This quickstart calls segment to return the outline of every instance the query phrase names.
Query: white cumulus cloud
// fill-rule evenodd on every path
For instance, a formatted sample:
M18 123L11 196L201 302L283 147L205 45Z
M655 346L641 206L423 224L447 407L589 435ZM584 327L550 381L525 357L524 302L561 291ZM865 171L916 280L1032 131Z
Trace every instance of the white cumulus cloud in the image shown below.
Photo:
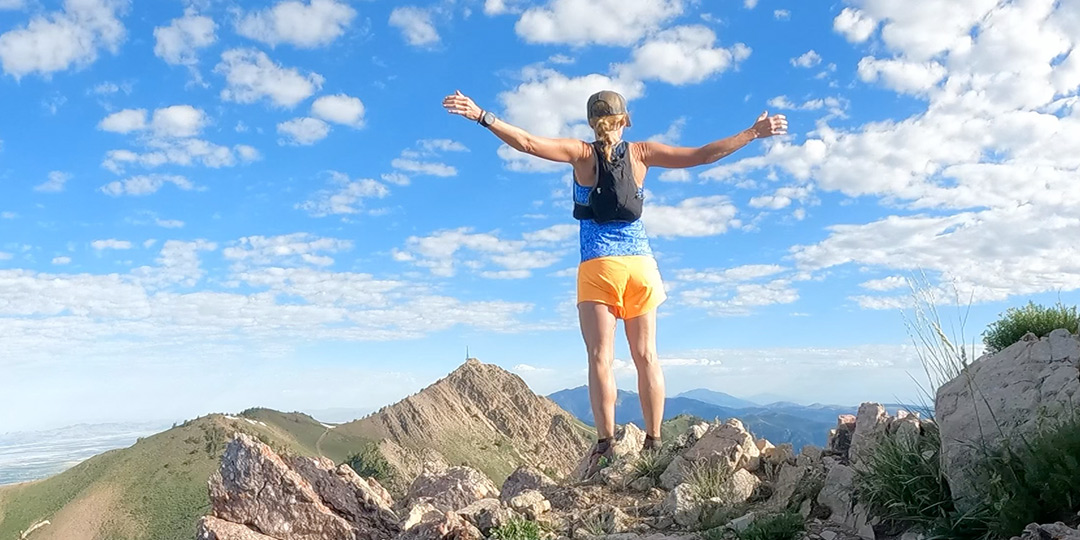
M419 47L431 45L440 42L440 37L432 21L432 11L412 6L403 6L394 8L389 17L389 24L399 29L408 44Z
M270 8L246 14L237 21L236 28L240 35L274 46L285 43L302 48L315 48L327 45L342 36L356 16L356 11L346 3L336 0L311 0L307 3L294 0L285 0L277 3Z
M225 75L227 87L220 92L223 100L241 103L253 103L264 98L281 107L292 107L314 94L323 84L324 78L316 73L302 74L297 68L286 68L272 61L264 52L251 49L231 49L222 53L222 60L216 67L214 71Z
M301 117L277 124L277 131L279 134L287 137L287 139L283 139L283 144L307 145L311 145L325 138L329 134L330 126L325 122L315 118L305 117Z
M100 191L112 197L117 197L125 195L136 196L142 196L155 193L167 184L171 184L182 190L191 190L196 187L185 177L176 175L155 175L134 176L126 179L111 182L101 187Z
M53 171L48 174L48 180L45 182L34 187L35 191L47 193L56 193L64 191L65 186L68 180L72 177L70 174L59 171Z
M132 248L132 243L129 241L125 241L113 239L105 239L103 240L96 240L91 243L91 247L96 250L128 250Z
M364 125L365 106L360 99L343 94L332 95L320 97L313 102L311 111L313 115L326 121L358 128Z
M681 0L549 0L545 6L532 7L524 12L515 26L516 33L530 43L567 44L581 46L591 44L629 46L683 13L683 4Z
M154 49L155 54L170 64L191 66L198 63L198 50L212 45L216 40L216 24L210 17L197 14L194 10L189 8L185 12L184 16L172 20L168 26L155 27L154 32L156 43Z
M732 68L751 54L750 48L740 43L728 48L716 47L716 34L707 27L700 25L676 27L662 32L648 39L633 50L631 63L618 68L629 78L646 80L653 79L660 80L674 85L697 84L714 75Z
M26 26L10 30L0 35L0 63L4 71L17 79L36 72L44 76L73 67L84 67L96 61L101 48L115 53L125 38L126 31L118 16L127 10L129 2L125 0L65 0L62 11L56 11L34 16Z

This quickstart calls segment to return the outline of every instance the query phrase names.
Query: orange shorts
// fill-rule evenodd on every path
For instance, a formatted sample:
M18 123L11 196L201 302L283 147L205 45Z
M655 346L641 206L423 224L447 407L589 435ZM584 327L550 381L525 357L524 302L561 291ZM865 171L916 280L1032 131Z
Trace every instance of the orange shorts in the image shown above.
M577 302L596 302L613 307L616 317L623 319L630 319L643 315L656 308L666 299L666 295L656 261L652 256L608 256L588 260L579 264L577 283Z

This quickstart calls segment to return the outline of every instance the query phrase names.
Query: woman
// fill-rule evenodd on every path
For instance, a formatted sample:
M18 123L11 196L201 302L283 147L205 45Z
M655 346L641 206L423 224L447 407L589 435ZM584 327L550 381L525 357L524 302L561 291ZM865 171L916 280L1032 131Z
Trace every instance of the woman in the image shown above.
M589 366L589 393L599 442L592 449L586 479L596 473L612 456L616 387L613 368L616 321L622 318L638 377L638 387L647 433L643 450L659 449L664 402L664 382L655 347L656 309L667 297L640 216L644 197L643 182L650 167L686 168L715 162L757 139L786 133L787 124L785 116L763 113L751 127L733 136L698 147L675 147L657 142L622 142L623 129L631 125L624 98L616 92L605 91L592 95L587 104L587 118L597 137L594 143L573 139L554 139L537 136L502 121L458 91L444 99L443 106L450 113L459 115L483 125L513 149L549 160L573 166L575 216L580 223L581 262L578 270L577 295L580 326L587 350Z

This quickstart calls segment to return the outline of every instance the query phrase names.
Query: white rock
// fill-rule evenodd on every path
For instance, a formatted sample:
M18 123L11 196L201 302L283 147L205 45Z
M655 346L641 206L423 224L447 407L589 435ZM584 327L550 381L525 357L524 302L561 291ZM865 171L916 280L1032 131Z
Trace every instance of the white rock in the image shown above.
M942 439L942 466L960 511L969 511L977 502L978 496L972 446L1000 447L1007 440L1018 441L1035 433L1047 416L1056 416L1080 400L1080 378L1077 370L1080 363L1080 338L1058 329L1046 338L1036 341L1021 341L993 355L983 357L971 364L961 375L945 384L938 390L935 402L935 415Z

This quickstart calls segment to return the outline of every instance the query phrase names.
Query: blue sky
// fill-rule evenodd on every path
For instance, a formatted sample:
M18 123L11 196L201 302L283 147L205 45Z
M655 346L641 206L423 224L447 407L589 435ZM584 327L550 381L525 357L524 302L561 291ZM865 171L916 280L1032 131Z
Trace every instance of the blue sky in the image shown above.
M1079 106L1080 1L845 0L829 3L770 0L446 0L413 4L336 0L238 1L0 0L0 406L0 432L89 422L176 419L261 405L284 409L375 408L414 392L455 367L469 352L517 372L542 394L585 383L585 361L573 303L577 250L567 168L515 155L484 130L442 111L440 98L458 88L510 122L543 135L589 137L583 114L587 95L607 87L629 97L634 123L626 138L696 146L746 129L763 109L789 116L791 136L755 143L715 165L682 172L650 171L645 221L671 298L662 306L658 342L671 394L703 386L745 397L766 393L806 402L915 399L919 367L899 310L911 304L906 278L924 272L938 297L970 300L965 337L971 342L1000 311L1027 301L1077 303L1080 284ZM622 343L617 367L622 388L635 387ZM957 320L957 308L942 307L947 321Z

